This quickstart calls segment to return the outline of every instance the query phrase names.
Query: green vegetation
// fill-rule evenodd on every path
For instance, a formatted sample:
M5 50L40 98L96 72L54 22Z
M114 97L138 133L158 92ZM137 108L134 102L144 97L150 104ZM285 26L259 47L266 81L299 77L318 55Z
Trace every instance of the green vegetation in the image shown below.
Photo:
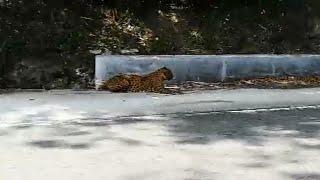
M209 1L201 0L197 1L191 0L95 0L74 0L70 1L62 0L4 0L0 5L0 88L12 87L33 88L69 88L77 86L81 88L89 87L93 76L93 59L95 54L109 53L114 54L122 54L130 52L134 54L210 54L277 53L320 53L320 4L318 0L221 0Z

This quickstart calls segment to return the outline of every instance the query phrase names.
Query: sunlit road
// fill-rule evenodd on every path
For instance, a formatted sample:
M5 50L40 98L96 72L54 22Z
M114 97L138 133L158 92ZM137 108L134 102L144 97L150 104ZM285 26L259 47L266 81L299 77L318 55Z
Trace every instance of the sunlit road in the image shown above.
M67 91L10 93L0 94L0 179L9 180L66 180L75 179L79 180L134 179L192 180L205 179L249 179L284 180L288 179L319 180L320 174L320 89L282 90L255 90L213 91L174 96L147 94L116 94L89 92L73 92Z

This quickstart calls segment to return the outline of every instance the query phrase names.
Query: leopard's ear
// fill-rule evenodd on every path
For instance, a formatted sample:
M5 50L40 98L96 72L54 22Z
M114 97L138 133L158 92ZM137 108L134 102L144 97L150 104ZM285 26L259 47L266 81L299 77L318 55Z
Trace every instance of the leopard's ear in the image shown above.
M173 77L173 75L170 69L166 69L164 72L165 78L167 80L171 80Z

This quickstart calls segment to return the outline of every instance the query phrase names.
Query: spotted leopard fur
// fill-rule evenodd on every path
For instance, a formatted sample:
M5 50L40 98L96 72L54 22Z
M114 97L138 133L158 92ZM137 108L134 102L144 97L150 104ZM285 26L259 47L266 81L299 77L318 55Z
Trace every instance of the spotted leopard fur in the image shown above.
M148 92L165 93L169 93L164 87L164 81L173 79L173 75L170 69L163 67L149 74L142 76L136 75L132 75L120 74L113 77L105 82L101 87L101 89L105 90L109 90L113 92Z

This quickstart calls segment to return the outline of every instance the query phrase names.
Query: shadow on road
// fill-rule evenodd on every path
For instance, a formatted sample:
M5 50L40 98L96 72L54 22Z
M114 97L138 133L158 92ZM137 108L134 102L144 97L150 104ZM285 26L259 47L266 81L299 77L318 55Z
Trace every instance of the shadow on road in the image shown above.
M178 137L178 143L204 144L209 143L213 143L218 140L225 139L229 139L243 141L250 144L259 145L263 145L263 140L268 137L283 137L306 138L319 138L320 132L320 111L313 109L308 109L304 110L282 111L249 113L221 113L213 114L191 115L180 115L174 118L168 123L170 132ZM320 144L319 145L309 146L311 148L318 148Z

